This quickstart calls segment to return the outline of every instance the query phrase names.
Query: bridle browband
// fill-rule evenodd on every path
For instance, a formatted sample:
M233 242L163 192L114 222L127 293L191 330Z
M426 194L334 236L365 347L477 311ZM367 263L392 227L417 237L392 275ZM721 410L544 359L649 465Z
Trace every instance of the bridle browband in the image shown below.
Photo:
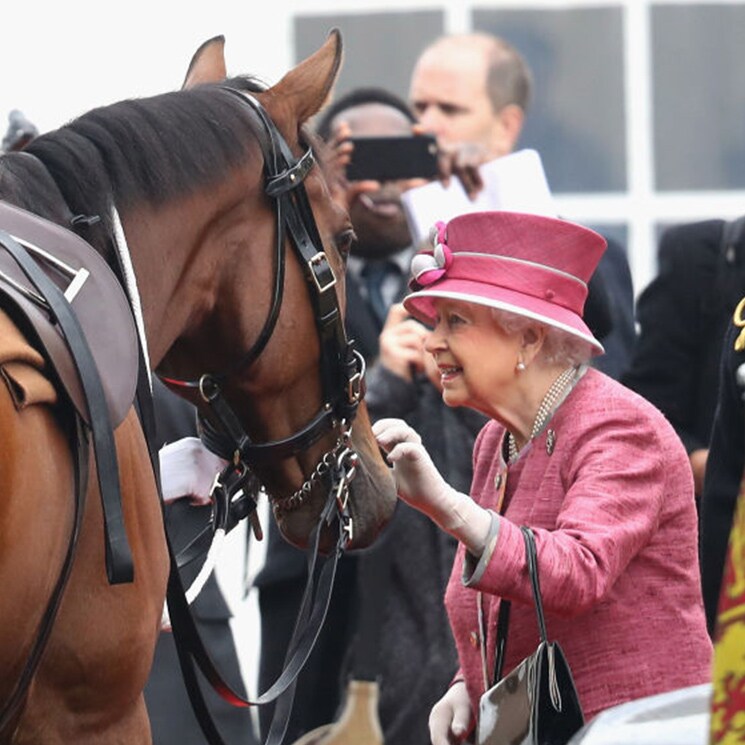
M205 373L190 381L160 376L169 387L195 389L208 405L211 418L201 417L201 438L207 447L230 462L216 480L215 499L215 523L222 514L222 524L229 522L231 509L236 506L242 518L255 509L255 501L248 495L251 505L246 509L244 492L255 467L291 457L308 449L325 435L336 432L334 445L321 456L310 474L294 494L272 502L275 513L297 508L323 480L328 480L328 497L309 541L307 582L281 674L266 691L250 702L227 686L204 649L190 613L179 575L177 559L170 548L171 569L168 593L169 610L185 683L200 726L211 745L224 743L206 707L196 676L195 664L223 698L236 706L262 705L276 699L275 712L266 745L277 745L282 742L289 720L297 677L313 649L328 610L338 559L354 535L348 502L350 485L356 473L358 458L350 443L351 428L364 392L364 360L347 338L336 292L336 278L324 250L303 181L316 161L310 147L297 159L259 101L247 92L221 85L225 93L238 97L258 124L255 133L264 158L265 193L275 201L277 229L275 276L271 306L260 333L250 349L225 371ZM281 309L285 271L285 246L287 234L306 278L319 339L323 404L318 412L302 429L281 440L256 444L251 440L221 389L229 378L245 371L261 354L271 337ZM336 519L338 528L337 544L319 573L315 571L321 531Z

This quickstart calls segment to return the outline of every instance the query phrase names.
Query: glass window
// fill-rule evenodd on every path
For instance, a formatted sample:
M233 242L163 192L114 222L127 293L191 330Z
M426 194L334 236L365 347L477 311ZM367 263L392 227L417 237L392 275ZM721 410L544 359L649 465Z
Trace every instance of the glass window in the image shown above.
M661 5L652 7L652 52L654 96L654 134L656 187L660 190L728 189L745 187L745 148L742 143L745 120L745 67L743 63L743 41L745 37L745 5Z
M430 41L444 32L444 16L442 11L408 11L404 12L384 12L364 14L349 14L299 15L294 18L296 60L300 60L313 53L327 36L330 29L337 27L341 30L345 53L341 71L335 92L337 96L359 86L381 86L407 99L410 75L420 51Z
M521 142L522 146L535 148L541 153L551 189L556 192L589 192L618 191L626 189L622 12L620 7L567 9L505 10L491 8L473 10L473 28L502 36L515 46L526 58L534 74L534 95Z

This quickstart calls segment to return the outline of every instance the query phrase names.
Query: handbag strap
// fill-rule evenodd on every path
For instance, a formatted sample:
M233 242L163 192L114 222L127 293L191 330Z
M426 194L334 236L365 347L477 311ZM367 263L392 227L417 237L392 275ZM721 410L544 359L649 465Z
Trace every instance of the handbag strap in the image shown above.
M537 616L539 634L542 642L548 642L547 631L540 588L537 554L534 534L531 528L522 525L520 529L523 535L526 553L526 559ZM506 648L511 602L507 600L501 600L497 623L496 638L496 650L494 674L491 685L495 685L502 677ZM483 608L483 593L479 592L477 598L477 605L479 621L479 631L485 690L490 687L488 673L486 649L486 623Z
M548 638L546 625L539 580L539 574L537 558L537 552L534 533L529 527L521 526L521 531L524 537L528 569L530 575L532 591L536 610L540 637L542 642L548 643Z

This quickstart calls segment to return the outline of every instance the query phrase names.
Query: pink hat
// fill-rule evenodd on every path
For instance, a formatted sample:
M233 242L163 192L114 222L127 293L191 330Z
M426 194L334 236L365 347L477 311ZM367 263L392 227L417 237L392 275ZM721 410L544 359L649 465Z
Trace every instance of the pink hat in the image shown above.
M436 315L434 298L447 298L493 307L527 317L560 329L589 343L595 355L605 351L582 319L588 281L606 247L606 240L596 232L565 220L532 214L501 211L463 214L446 223L437 223L434 239L435 249L417 253L412 262L411 294L404 299L404 305L413 316L432 326Z

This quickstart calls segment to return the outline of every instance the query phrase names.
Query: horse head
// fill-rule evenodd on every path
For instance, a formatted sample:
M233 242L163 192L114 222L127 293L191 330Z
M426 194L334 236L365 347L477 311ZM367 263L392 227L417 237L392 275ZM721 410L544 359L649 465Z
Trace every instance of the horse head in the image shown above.
M281 532L293 544L304 547L334 484L330 472L341 457L354 457L348 505L351 519L350 548L368 546L389 519L395 504L395 488L373 437L364 401L359 400L362 381L355 357L349 354L343 329L345 262L354 234L347 213L333 200L321 165L299 166L306 198L292 196L294 207L263 197L254 211L243 210L235 233L227 230L223 243L228 250L213 266L219 275L209 320L199 332L192 324L164 356L159 369L168 378L185 369L180 362L202 344L217 369L232 369L221 390L258 452L265 443L286 443L296 437L295 447L279 448L276 456L262 456L251 465L271 499ZM333 31L324 45L268 89L252 85L250 95L259 104L259 119L266 115L288 147L288 156L297 162L311 151L305 123L322 108L329 96L341 65L341 37ZM192 59L183 85L185 89L231 85L226 79L223 36L204 43ZM306 226L316 270L291 247L297 236L285 236L280 256L259 266L253 255L271 256L280 230L276 210L299 209ZM197 404L207 422L215 423L215 413L205 399L192 391L186 395ZM254 175L245 194L266 187L253 159L248 161ZM253 349L263 334L262 347L244 364L234 365L243 352ZM321 541L325 550L331 546L332 532L326 528ZM332 330L334 318L318 316L340 313L338 330ZM333 304L321 297L333 292ZM265 144L264 169L269 169ZM319 296L319 281L325 285Z

